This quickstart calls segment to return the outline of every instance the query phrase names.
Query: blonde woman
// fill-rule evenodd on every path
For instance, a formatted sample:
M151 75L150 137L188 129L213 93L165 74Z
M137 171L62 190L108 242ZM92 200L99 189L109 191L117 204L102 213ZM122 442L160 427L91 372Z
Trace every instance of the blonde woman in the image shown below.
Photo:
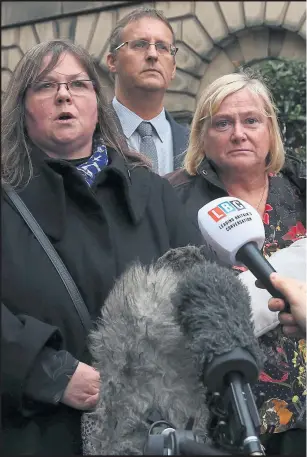
M184 167L167 176L193 218L197 217L198 210L210 201L223 196L230 195L245 200L257 210L263 219L266 237L263 252L267 256L279 249L286 247L299 238L306 236L305 222L306 212L305 189L305 165L294 157L286 157L278 124L276 110L270 92L263 82L249 74L243 73L237 73L222 76L207 87L199 100L192 124L188 148L185 158ZM259 338L267 359L258 384L254 388L260 410L263 438L268 454L299 454L305 451L305 431L300 429L305 425L305 387L306 378L305 359L305 340L291 339L284 335L279 326Z

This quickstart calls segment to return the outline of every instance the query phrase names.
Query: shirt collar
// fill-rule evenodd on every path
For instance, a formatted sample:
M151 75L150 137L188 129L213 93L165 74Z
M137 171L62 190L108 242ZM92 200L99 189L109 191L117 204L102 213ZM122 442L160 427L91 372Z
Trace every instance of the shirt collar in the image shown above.
M197 169L197 174L201 176L209 182L216 186L220 187L221 188L227 192L222 182L219 177L215 166L213 162L205 157L204 158L200 164Z
M128 140L140 124L144 120L135 113L119 102L115 96L113 97L112 103L121 123L122 128L125 136ZM155 129L157 134L162 142L165 140L167 121L164 107L161 112L157 116L152 119L148 120L152 124Z
M92 194L79 172L72 164L65 160L56 158L51 158L33 144L31 155L35 176L25 188L26 195L30 192L26 205L30 199L30 208L34 215L41 214L38 220L46 234L58 240L63 236L66 207L65 193L78 192L78 198L83 209L89 214L101 210L98 202L92 198ZM152 184L150 179L149 172L143 167L132 167L127 159L123 157L121 153L108 146L107 151L109 162L99 173L97 177L97 186L101 185L110 175L109 188L117 186L116 176L120 181L119 189L123 190L130 216L135 224L139 223L145 212ZM44 198L37 198L37 195L44 195ZM71 179L71 174L75 175L75 179ZM84 198L80 198L81 192Z

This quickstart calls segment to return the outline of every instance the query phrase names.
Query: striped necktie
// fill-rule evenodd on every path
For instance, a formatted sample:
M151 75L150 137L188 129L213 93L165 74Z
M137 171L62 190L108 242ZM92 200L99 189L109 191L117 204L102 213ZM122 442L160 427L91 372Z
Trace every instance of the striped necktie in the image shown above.
M154 142L153 135L153 127L150 122L142 121L138 127L137 130L141 138L140 147L140 152L144 154L151 160L152 164L152 169L158 174L158 159L157 150Z

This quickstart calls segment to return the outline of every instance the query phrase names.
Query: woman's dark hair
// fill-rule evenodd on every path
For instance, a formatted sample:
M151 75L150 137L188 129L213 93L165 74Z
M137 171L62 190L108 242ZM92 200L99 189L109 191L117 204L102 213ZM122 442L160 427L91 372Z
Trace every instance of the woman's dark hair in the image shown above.
M67 40L58 39L40 43L27 51L18 64L10 80L7 90L3 97L1 126L2 130L1 141L2 167L2 181L17 187L24 179L25 166L28 171L27 182L32 178L33 168L31 160L31 149L32 143L26 132L25 123L25 94L30 84L49 73L56 65L61 55L69 53L75 56L88 73L89 77L93 80L97 98L98 110L98 121L94 135L100 136L107 147L113 148L130 162L135 165L148 166L146 159L140 154L129 151L126 141L117 126L113 109L108 103L104 95L104 89L96 69L97 64L90 54L82 47ZM43 60L47 55L51 55L51 60L42 72Z

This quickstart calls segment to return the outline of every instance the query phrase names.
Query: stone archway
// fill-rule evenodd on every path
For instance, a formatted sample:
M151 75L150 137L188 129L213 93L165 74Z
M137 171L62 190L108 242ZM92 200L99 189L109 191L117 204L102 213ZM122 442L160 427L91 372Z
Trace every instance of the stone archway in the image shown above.
M166 95L168 110L175 112L180 109L193 112L197 101L202 91L208 84L221 75L233 72L237 66L250 62L267 58L280 58L306 60L306 9L305 4L298 2L225 2L193 2L183 3L181 7L185 15L178 19L172 16L172 9L175 10L171 2L165 2L164 11L171 21L177 35L179 51L177 59L177 75Z
M256 62L267 59L279 59L302 60L306 60L306 45L305 40L295 33L281 28L272 28L265 26L250 28L238 34L234 37L232 42L226 46L217 55L211 62L200 83L198 93L196 98L198 99L203 89L212 81L223 74L232 72L239 66L251 65Z
M163 11L173 26L177 39L179 51L177 55L177 75L166 94L165 103L166 108L177 116L184 113L191 117L200 94L205 86L219 76L234 71L237 65L251 61L268 57L275 57L305 60L306 38L306 11L305 2L291 1L214 2L210 1L162 2L145 2ZM120 18L136 7L135 4L112 9L91 12L90 5L86 14L77 14L15 27L2 28L2 86L4 91L17 63L27 49L42 41L57 38L69 38L88 49L100 66L102 80L108 94L112 94L112 81L109 77L105 61L108 50L108 39L112 29Z

